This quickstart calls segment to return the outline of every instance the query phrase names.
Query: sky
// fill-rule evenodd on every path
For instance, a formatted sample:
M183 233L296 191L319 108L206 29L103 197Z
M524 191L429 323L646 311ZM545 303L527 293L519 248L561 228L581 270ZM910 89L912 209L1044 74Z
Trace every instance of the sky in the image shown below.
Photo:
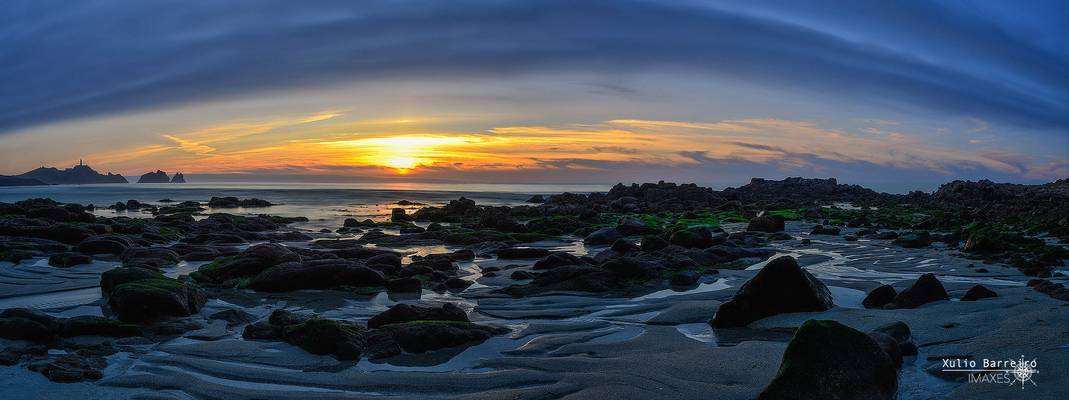
M181 171L192 179L360 182L384 180L497 183L605 183L667 180L717 185L744 183L752 177L831 177L884 189L922 188L957 178L1036 183L1069 177L1069 3L1062 1L689 1L341 1L226 0L193 2L164 0L71 2L60 0L12 0L0 9L0 174L16 174L41 166L69 166L83 159L97 170L136 176L152 170Z

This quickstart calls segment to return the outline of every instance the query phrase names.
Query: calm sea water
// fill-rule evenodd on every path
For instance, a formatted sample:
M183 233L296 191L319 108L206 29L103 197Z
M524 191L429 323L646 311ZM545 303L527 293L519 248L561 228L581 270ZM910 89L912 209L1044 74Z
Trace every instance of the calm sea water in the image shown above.
M232 196L240 198L259 198L275 203L274 207L247 209L214 209L206 212L224 212L236 214L265 214L308 217L311 221L301 226L308 228L335 228L347 217L385 219L400 199L432 205L440 205L463 196L482 204L495 205L508 205L521 204L533 194L555 194L563 192L586 193L609 190L608 185L548 185L385 183L363 184L304 184L214 183L209 184L119 184L97 185L60 185L21 187L0 187L0 202L13 202L31 198L48 198L65 203L92 204L99 207L96 214L111 216L151 217L151 214L136 212L120 212L104 209L108 205L133 199L144 203L161 204L158 200L169 199L179 202L189 200L205 203L213 196ZM420 206L409 206L414 210Z

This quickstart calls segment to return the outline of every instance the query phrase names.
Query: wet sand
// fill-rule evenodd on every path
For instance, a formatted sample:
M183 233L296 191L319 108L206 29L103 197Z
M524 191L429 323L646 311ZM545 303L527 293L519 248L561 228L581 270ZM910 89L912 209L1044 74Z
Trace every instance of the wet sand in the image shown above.
M333 290L267 294L244 291L215 291L209 304L193 318L205 327L163 344L119 339L121 352L109 357L104 379L94 383L58 384L18 366L0 367L0 384L7 398L242 398L285 399L434 398L497 399L610 398L619 399L680 398L752 399L774 377L791 330L810 318L833 319L863 331L892 321L903 321L911 327L920 355L907 358L900 372L899 398L1001 398L1022 394L1019 388L942 379L924 370L941 363L928 357L964 354L993 358L1025 356L1038 359L1037 385L1024 392L1031 398L1056 398L1069 384L1069 314L1066 304L1025 287L1028 278L1013 268L977 264L939 248L903 249L883 240L846 241L840 236L809 236L809 223L787 223L787 232L796 238L770 244L778 253L791 255L830 288L837 307L824 312L785 314L759 320L745 328L713 330L707 323L721 303L728 300L764 263L704 276L699 286L687 289L667 289L633 296L560 292L516 299L492 291L517 282L508 277L513 271L529 269L535 260L478 259L459 265L476 284L463 291L392 297L384 293L368 297ZM379 361L342 362L328 356L314 356L286 343L242 340L242 326L207 320L206 315L236 307L264 319L274 308L318 312L327 317L363 321L399 302L457 303L470 311L473 322L509 327L512 332L471 347L446 349L418 355L407 354ZM63 316L100 313L99 274L117 264L99 261L69 269L53 268L34 260L20 264L0 263L0 308L30 306ZM953 300L930 303L916 309L868 310L859 305L866 292L884 283L902 290L927 271L937 274ZM582 254L595 253L605 247L584 247L579 238L542 242L538 246ZM955 300L976 283L997 291L1000 297L972 302ZM194 270L202 263L184 263L165 271L172 276ZM447 252L455 247L407 248L410 253ZM495 277L482 276L483 268L500 267ZM745 225L726 225L728 231L744 230ZM812 238L812 244L800 244L802 238ZM991 271L983 274L969 263Z

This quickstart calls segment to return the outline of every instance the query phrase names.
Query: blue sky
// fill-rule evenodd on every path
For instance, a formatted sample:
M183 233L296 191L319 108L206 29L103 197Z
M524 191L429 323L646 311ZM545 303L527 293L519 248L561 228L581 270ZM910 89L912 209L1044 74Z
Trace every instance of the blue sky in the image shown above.
M0 173L11 174L43 164L65 164L82 157L105 169L132 174L160 168L206 174L322 175L348 179L395 177L429 180L527 182L605 182L666 179L707 183L745 181L751 176L833 176L873 185L985 178L1014 181L1037 181L1069 176L1069 18L1066 2L700 1L662 2L636 1L308 1L124 2L13 1L0 10L0 72L7 82L0 86Z

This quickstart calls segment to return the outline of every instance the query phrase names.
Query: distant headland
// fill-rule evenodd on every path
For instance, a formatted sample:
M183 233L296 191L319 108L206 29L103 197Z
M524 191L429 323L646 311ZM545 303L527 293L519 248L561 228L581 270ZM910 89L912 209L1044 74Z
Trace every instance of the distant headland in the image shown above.
M0 186L29 186L67 184L101 184L130 183L127 179L120 174L109 173L101 174L80 160L78 164L72 167L61 170L54 167L41 167L22 174L11 176L0 175ZM176 173L172 179L164 171L158 170L154 172L147 173L141 176L137 183L186 183L183 173Z
M141 176L137 183L186 183L184 176L181 172L176 173L173 178L169 178L167 173L161 170L157 170L157 171L144 174Z

